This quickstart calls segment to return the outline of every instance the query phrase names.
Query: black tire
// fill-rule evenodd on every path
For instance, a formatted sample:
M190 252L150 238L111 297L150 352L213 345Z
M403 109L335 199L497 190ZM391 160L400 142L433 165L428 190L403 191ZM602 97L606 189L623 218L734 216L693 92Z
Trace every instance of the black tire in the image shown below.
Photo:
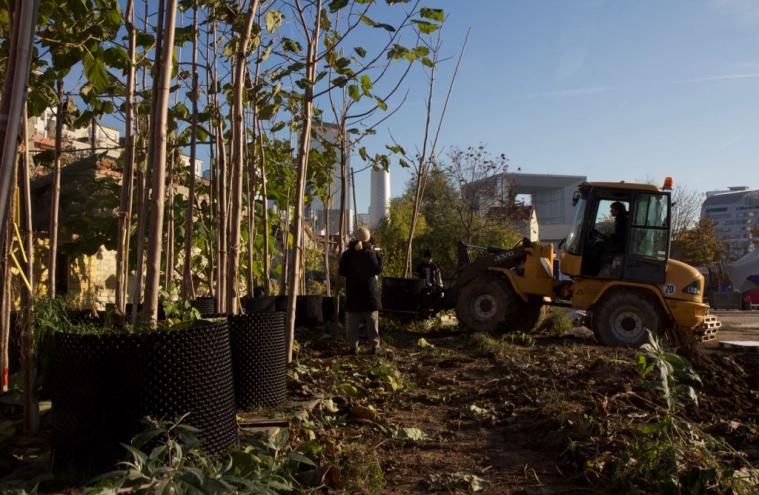
M461 326L467 330L492 332L503 328L506 320L516 313L515 308L515 295L508 282L494 275L486 275L470 280L459 292L456 303L456 315Z
M664 329L664 317L657 302L650 296L634 292L617 292L603 298L594 309L592 319L592 327L597 340L603 345L610 346L638 347L647 341L647 329L656 335Z
M545 317L547 308L543 303L542 297L532 296L527 303L520 300L520 298L514 294L514 299L518 307L515 317L506 322L506 330L516 332L529 332L538 327Z

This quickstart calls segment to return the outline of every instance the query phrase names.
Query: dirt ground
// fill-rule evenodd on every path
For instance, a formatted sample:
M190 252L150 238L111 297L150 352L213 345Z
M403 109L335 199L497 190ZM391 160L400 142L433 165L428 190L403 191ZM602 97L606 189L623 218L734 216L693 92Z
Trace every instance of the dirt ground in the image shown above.
M641 467L639 441L649 426L662 424L663 410L657 394L645 389L634 350L602 348L589 341L550 335L508 335L502 338L459 333L455 328L418 325L396 325L386 322L383 329L384 349L380 356L347 356L347 348L331 335L305 335L291 389L293 395L321 394L328 401L329 411L317 410L301 424L314 441L328 443L321 451L322 465L333 466L320 482L348 493L465 493L522 494L655 492L657 484L646 487L648 472ZM723 482L741 468L753 469L759 458L759 353L722 354L715 357L696 355L693 363L704 385L697 387L698 404L683 404L677 415L692 426L708 458L711 439L727 442L729 453L718 455L726 470L717 472ZM692 469L699 476L708 471L704 466L717 459L697 460L679 469Z

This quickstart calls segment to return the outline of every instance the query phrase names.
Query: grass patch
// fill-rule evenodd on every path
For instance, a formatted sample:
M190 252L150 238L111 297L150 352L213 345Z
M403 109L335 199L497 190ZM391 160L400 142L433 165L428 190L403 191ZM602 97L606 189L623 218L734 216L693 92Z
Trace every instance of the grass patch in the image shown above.
M365 445L357 443L350 443L343 447L341 454L341 459L340 463L343 486L347 493L373 495L381 493L386 484L383 471L376 452Z

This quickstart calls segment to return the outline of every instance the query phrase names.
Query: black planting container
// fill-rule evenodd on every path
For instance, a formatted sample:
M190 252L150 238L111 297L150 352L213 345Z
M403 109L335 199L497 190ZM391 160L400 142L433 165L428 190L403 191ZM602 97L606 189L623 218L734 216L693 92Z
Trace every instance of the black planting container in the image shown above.
M335 308L336 301L336 297L332 296L324 296L322 302L322 313L324 322L332 322L335 318L335 314L336 306Z
M192 307L198 310L202 318L212 317L217 315L217 309L216 298L212 297L198 297L191 302Z
M120 442L126 443L142 428L141 419L146 416L172 420L188 412L186 423L199 428L204 448L211 453L221 452L236 442L237 434L229 327L226 321L180 330L137 333L71 334L55 334L56 353L52 381L53 442L58 460L91 466L107 466L126 454Z
M408 279L404 278L382 277L382 298L381 296L382 309L390 311L416 311L421 308L422 292L425 287L425 280L414 278Z
M303 295L297 297L296 304L296 326L301 327L314 327L324 322L323 311L323 296L319 295Z
M272 312L277 310L276 303L276 296L261 296L263 297L247 298L242 298L241 303L242 307L246 314L261 312Z
M275 407L282 405L286 401L287 378L287 347L286 316L284 312L256 312L245 315L228 316L231 335L236 404L239 409L249 409L262 406Z

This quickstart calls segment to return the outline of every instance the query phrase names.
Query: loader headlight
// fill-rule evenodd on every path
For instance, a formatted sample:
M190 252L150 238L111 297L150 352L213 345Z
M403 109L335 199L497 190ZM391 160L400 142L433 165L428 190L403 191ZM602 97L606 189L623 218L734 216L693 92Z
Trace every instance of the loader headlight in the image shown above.
M683 290L684 293L692 295L700 295L701 293L701 280L697 280L686 286Z

